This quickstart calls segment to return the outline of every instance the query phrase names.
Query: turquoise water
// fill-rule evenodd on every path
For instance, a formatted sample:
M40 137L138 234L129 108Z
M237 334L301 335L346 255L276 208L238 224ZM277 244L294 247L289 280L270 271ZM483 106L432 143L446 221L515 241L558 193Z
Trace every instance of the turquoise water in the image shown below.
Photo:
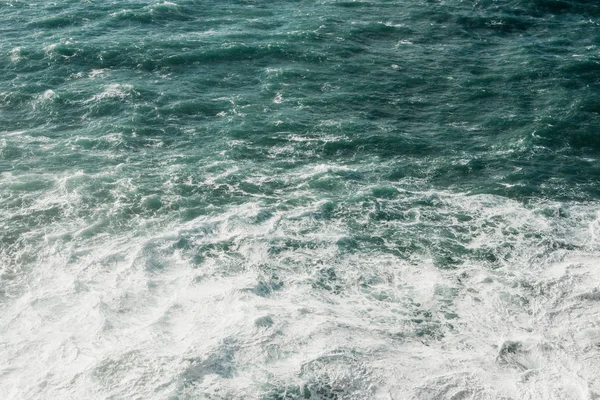
M591 399L600 397L600 131L600 3L580 0L199 1L0 1L0 391L5 399Z

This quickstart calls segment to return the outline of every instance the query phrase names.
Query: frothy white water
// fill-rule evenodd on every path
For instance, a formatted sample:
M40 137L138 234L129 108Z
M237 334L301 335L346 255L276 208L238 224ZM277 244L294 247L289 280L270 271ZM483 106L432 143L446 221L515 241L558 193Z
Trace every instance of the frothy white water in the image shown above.
M126 84L112 84L107 86L106 86L104 91L94 96L86 101L86 103L97 102L103 99L108 98L124 99L128 97L133 93L136 93L132 85Z
M72 221L60 235L56 225L27 246L32 256L20 274L9 277L17 262L4 253L3 283L22 280L11 296L3 296L0 323L1 391L6 399L79 398L199 398L226 399L327 398L350 399L594 399L600 392L600 284L597 204L545 204L525 205L499 197L405 192L387 205L400 208L422 197L435 204L439 220L428 218L428 207L406 211L409 218L380 222L367 234L395 231L430 235L433 247L444 226L452 226L472 236L468 246L471 251L494 249L494 259L467 262L442 269L431 254L417 252L408 257L390 250L399 245L383 234L377 249L347 250L352 240L348 219L320 220L315 213L323 209L323 201L315 199L294 207L267 208L262 202L249 203L185 222L139 219L136 229L100 235L104 221ZM30 207L42 207L48 199L32 203Z

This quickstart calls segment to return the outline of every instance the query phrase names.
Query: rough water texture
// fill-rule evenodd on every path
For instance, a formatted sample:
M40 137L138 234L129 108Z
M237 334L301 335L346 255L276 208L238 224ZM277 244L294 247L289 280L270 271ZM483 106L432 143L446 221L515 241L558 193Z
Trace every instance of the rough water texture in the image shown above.
M287 1L177 0L172 2L0 0L0 391L2 399L557 399L599 399L600 387L600 4L585 0L461 0Z

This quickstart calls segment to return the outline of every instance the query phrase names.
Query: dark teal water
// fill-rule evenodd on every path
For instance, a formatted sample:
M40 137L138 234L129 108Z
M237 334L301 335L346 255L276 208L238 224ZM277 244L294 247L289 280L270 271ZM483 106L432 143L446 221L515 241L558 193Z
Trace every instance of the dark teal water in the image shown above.
M600 291L600 2L580 0L200 1L0 1L0 358L0 392L8 399L593 399L600 395Z

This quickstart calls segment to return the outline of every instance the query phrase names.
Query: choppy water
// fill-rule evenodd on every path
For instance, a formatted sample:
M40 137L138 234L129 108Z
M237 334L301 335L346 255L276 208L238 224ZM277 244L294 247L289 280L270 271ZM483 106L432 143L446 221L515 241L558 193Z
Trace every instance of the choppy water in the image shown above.
M209 1L34 1L0 0L0 392L3 399L591 399L600 398L600 8L598 1L571 0Z

